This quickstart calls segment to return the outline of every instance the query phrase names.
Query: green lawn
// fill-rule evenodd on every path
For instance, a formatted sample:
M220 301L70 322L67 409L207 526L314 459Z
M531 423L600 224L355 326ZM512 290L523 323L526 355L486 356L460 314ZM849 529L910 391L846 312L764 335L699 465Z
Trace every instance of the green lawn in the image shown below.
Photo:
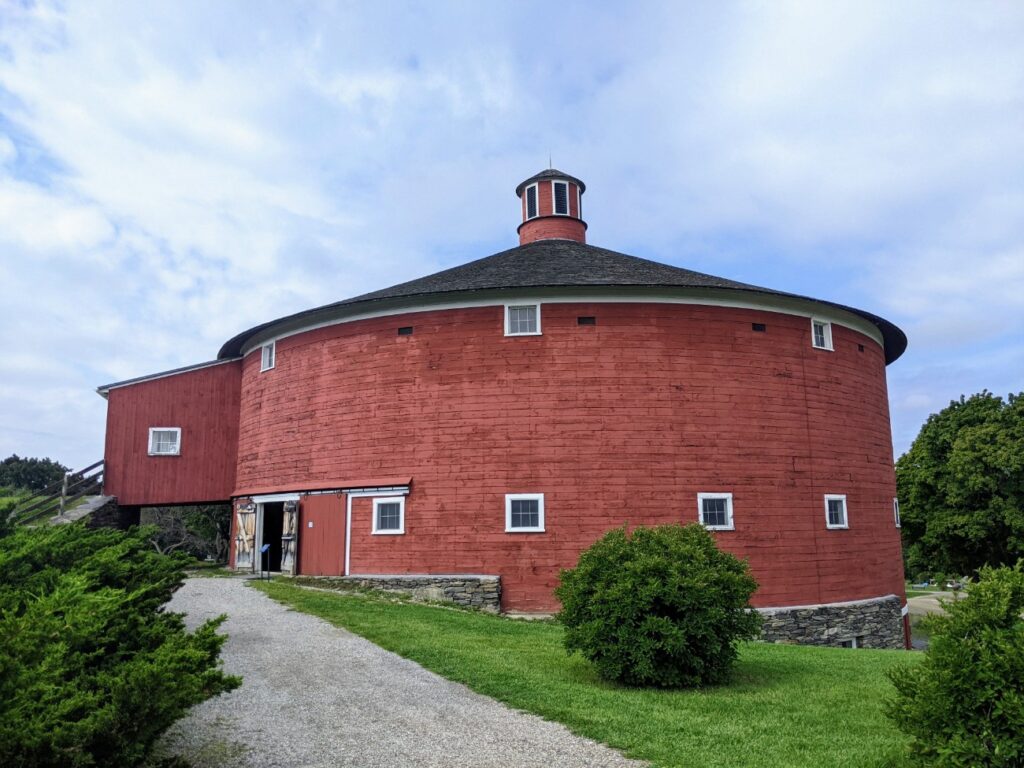
M0 503L4 503L8 501L20 501L28 497L30 493L24 490L5 487L0 487Z
M564 724L577 733L618 748L629 756L664 766L846 766L860 768L902 765L904 739L881 714L882 701L892 692L884 671L898 662L915 663L920 657L903 652L816 648L748 643L743 645L732 686L696 691L632 690L600 681L583 658L566 656L562 646L562 628L553 622L517 621L494 616L409 603L307 590L284 581L248 583L280 602L346 628L437 673L512 706Z

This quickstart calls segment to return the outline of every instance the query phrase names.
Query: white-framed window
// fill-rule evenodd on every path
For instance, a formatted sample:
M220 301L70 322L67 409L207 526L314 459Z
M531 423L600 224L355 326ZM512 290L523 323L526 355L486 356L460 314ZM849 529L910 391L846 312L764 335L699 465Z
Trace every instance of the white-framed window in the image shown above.
M698 493L698 507L699 521L707 528L713 530L733 530L733 498L731 493Z
M545 526L544 494L506 494L505 498L506 516L506 532L544 532Z
M828 529L844 529L848 528L847 504L845 495L840 495L826 494L824 498L825 502L826 524Z
M538 200L538 186L536 183L528 186L525 191L526 220L535 218L539 215Z
M404 534L404 518L405 496L373 498L373 513L372 534Z
M846 648L858 649L859 648L864 648L865 636L857 636L850 638L844 639L840 641L840 646Z
M896 528L901 528L901 520L900 513L899 502L898 498L893 497L893 507L894 523Z
M261 372L275 368L276 358L276 342L272 341L262 345L261 350Z
M529 335L541 335L541 312L539 303L505 304L505 336Z
M812 318L811 322L812 334L812 344L814 348L829 350L833 350L832 332L831 323L827 321Z
M148 453L152 456L175 456L180 455L181 428L175 427L154 427L149 429L149 442Z
M553 214L557 215L569 215L568 183L563 181L552 181Z

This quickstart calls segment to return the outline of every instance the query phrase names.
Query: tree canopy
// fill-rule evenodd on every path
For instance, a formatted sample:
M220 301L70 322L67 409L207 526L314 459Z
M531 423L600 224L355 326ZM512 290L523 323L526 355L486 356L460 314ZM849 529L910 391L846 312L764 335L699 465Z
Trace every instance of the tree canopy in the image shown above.
M1006 400L985 391L970 397L963 397L928 418L908 452L897 461L896 472L908 569L913 574L939 571L969 574L985 566L1011 565L1024 556L1024 393L1010 394Z
M23 458L14 454L0 462L0 487L5 487L23 489L34 491L40 491L62 480L64 474L68 472L69 468L49 458Z

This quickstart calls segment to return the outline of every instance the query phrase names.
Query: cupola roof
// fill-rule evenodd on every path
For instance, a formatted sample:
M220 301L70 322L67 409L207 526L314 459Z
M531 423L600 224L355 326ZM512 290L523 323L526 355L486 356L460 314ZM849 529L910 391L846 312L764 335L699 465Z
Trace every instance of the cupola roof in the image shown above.
M575 177L553 168L549 168L538 173L523 181L516 187L515 191L517 196L521 196L524 188L529 185L540 180L551 179L556 179L568 181L577 184L581 193L585 192L586 186L582 181Z

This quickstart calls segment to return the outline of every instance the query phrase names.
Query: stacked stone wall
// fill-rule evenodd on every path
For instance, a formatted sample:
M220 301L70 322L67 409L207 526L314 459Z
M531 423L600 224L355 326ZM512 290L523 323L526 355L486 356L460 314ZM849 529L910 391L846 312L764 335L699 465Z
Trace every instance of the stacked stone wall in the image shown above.
M904 649L903 623L900 598L893 594L882 598L831 605L759 609L763 617L762 640L775 643L790 643L806 645L839 646L854 640L859 648Z
M500 577L485 575L363 575L343 577L296 577L297 582L317 587L343 590L350 589L367 589L404 594L415 600L427 601L450 602L460 606L496 613L500 610L501 590Z

